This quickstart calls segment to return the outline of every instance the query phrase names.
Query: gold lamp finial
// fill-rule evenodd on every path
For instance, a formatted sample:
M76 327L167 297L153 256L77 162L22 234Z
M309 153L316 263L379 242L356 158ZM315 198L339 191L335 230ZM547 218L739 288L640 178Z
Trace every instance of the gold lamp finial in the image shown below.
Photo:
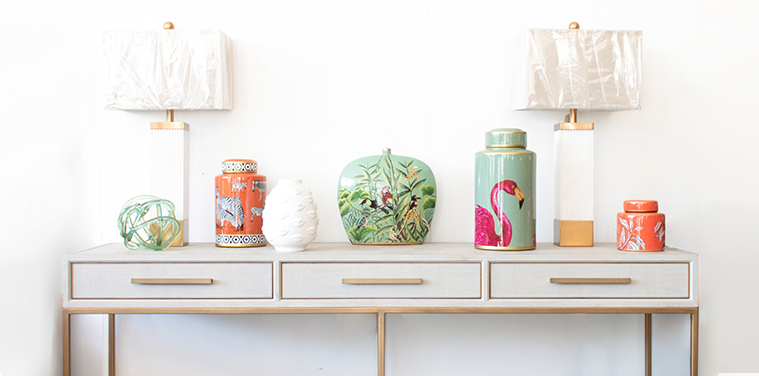
M580 27L578 23L576 22L571 22L569 26L569 29L579 29Z
M174 24L171 22L166 22L165 24L164 22L163 28L166 30L173 30L174 28Z

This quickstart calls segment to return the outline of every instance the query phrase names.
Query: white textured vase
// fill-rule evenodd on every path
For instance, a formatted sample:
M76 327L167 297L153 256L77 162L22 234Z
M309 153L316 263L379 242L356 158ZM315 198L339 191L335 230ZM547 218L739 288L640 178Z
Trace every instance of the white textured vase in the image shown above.
M316 238L318 225L317 208L311 193L304 185L300 179L280 179L278 183L266 197L266 205L262 213L263 223L262 230L268 242L278 251L289 252L302 251Z

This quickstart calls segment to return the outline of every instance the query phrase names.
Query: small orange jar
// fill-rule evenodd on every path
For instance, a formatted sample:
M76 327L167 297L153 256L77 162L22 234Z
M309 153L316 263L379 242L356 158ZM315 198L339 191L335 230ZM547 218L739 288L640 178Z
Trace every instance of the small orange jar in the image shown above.
M625 212L617 214L617 238L619 250L634 251L662 251L665 243L665 218L664 214L658 212L658 203L654 200L628 200L623 202Z
M262 231L262 212L265 205L266 191L266 177L257 173L257 161L245 159L231 159L223 162L222 167L223 174L215 177L216 205L216 245L220 247L253 247L266 245L266 241Z

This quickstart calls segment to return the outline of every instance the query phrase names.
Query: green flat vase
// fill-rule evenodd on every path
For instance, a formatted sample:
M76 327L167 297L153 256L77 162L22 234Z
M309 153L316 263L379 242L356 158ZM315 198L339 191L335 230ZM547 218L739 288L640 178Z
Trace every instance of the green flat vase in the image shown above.
M390 149L385 149L382 154L360 158L349 163L342 171L338 185L338 204L343 225L347 235L352 244L367 245L397 245L422 244L430 228L436 204L436 185L434 175L428 165L421 161L411 157L392 155Z

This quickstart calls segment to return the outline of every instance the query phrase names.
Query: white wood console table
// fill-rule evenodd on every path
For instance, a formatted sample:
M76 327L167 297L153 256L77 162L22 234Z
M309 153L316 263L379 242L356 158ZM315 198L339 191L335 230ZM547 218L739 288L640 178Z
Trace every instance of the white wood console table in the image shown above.
M561 247L540 243L536 250L523 252L478 251L469 243L431 243L415 246L354 246L344 243L315 243L304 252L280 253L269 246L260 248L218 248L211 244L195 244L158 252L126 249L122 244L111 244L67 255L64 260L63 323L63 376L70 376L70 314L109 314L109 374L115 375L115 314L249 314L272 313L365 313L377 315L378 341L378 376L385 373L385 314L392 313L604 313L645 315L646 376L651 374L651 313L691 314L691 376L697 376L698 348L698 255L670 248L662 252L619 252L613 243L584 248Z

